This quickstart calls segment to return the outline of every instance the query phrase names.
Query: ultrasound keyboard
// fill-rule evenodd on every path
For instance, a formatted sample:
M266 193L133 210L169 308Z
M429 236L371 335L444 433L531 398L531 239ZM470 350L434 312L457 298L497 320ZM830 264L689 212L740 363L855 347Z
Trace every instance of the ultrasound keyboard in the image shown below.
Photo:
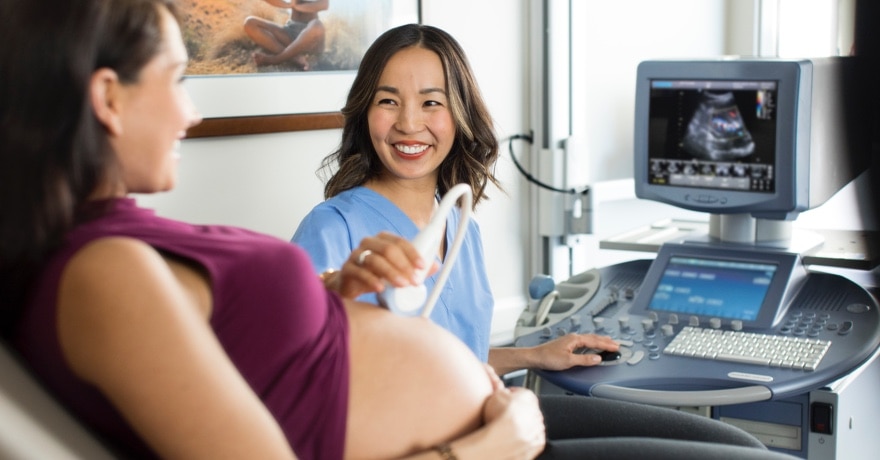
M694 327L684 327L666 347L663 352L670 355L690 357L808 371L815 371L831 345L831 341L812 338L774 335L748 332Z

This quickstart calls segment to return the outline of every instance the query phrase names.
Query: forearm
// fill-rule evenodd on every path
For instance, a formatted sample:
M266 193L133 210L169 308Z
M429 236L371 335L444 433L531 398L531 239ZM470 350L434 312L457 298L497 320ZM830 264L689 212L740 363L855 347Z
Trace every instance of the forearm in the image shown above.
M329 0L319 0L300 3L295 0L263 0L267 3L275 7L294 10L301 13L315 13L326 10L329 5Z
M609 337L592 334L578 334L570 333L534 347L524 347L494 348L490 350L488 361L498 374L502 375L520 369L527 369L564 370L577 366L592 366L600 363L601 359L597 353L578 353L578 350L585 349L615 351L619 350L619 344Z
M303 13L307 13L311 14L320 12L328 9L329 4L329 0L319 0L317 1L301 3L292 2L290 8L298 12Z
M294 1L280 0L263 0L267 3L272 6L280 8L289 9L294 7Z
M535 393L521 388L506 389L502 388L495 391L486 403L484 410L485 425L478 429L445 445L445 455L442 449L435 449L437 457L447 459L451 457L461 460L490 458L498 460L514 460L533 459L544 449L546 439L543 418Z
M507 457L501 453L510 449L511 443L509 439L501 439L492 433L493 427L485 426L478 430L445 444L447 453L454 455L456 460L481 460L490 458L497 459ZM439 446L405 457L400 460L444 460L449 458ZM516 451L529 449L526 447L512 449Z
M496 372L500 376L517 370L537 367L537 358L535 349L527 347L494 347L489 350L488 363Z

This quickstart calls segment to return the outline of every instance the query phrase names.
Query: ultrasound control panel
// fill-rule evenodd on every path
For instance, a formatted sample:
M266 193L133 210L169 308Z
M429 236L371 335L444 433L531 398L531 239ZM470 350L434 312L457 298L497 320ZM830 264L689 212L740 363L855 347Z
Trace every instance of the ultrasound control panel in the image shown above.
M562 371L536 371L541 377L566 390L580 394L669 406L717 406L789 398L821 387L851 372L869 359L880 345L880 314L876 300L865 289L842 276L808 270L796 254L766 250L721 247L685 243L664 245L654 260L637 260L588 271L556 284L549 310L539 314L531 307L520 316L516 330L515 346L534 346L571 332L609 335L621 344L619 353L604 355L600 366L580 367Z

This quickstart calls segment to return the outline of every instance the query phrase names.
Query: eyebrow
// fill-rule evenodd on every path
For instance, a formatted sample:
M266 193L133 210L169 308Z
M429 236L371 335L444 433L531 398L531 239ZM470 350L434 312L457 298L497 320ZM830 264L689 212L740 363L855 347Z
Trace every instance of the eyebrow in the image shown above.
M170 70L175 71L181 68L184 72L188 66L188 60L174 60L167 63L165 67Z
M432 87L419 90L419 94L442 93L440 94L446 95L446 91L441 88ZM401 92L397 88L389 86L378 86L376 92L383 91L397 95Z

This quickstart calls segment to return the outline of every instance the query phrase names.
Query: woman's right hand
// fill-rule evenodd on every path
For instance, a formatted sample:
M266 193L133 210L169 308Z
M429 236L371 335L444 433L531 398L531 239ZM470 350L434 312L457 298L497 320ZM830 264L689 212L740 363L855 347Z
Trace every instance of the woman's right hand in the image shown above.
M487 430L498 432L493 434L503 445L493 449L492 458L505 459L533 459L543 451L546 441L545 426L536 395L527 389L519 387L497 389L489 398L484 409L484 415Z
M387 232L382 232L375 236L364 238L358 247L354 250L338 272L334 273L331 279L326 282L327 287L335 291L345 298L353 299L365 293L380 292L384 290L386 282L396 287L402 287L419 284L423 281L416 278L416 271L425 268L426 263L412 244L404 238ZM438 269L437 265L433 263L428 272L428 276Z
M506 388L491 367L487 366L487 371L493 383L494 390L485 403L483 411L484 425L480 430L452 442L451 445L458 459L480 459L487 458L507 460L531 460L543 451L546 441L545 426L536 395L529 390L519 387Z

